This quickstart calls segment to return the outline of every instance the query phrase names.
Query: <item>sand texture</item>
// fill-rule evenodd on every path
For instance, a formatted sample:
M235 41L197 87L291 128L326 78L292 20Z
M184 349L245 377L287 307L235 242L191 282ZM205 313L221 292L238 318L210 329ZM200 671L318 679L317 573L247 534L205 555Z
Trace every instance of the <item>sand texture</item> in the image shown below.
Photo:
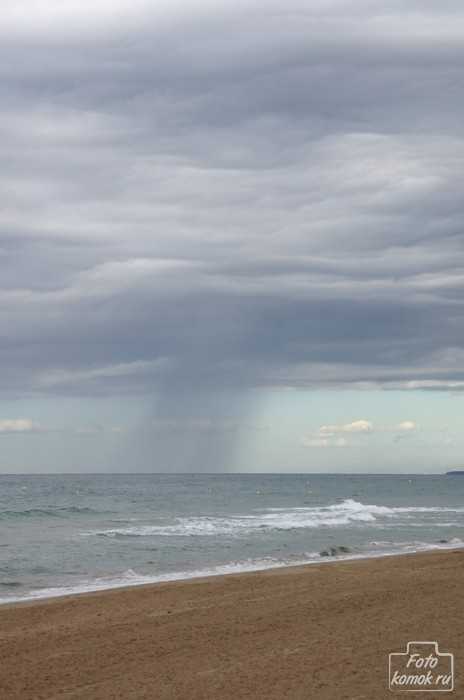
M396 695L405 698L464 698L464 550L334 563L145 586L0 607L0 700L148 699L152 700L246 698L313 700L380 700L394 697L387 685L388 652L403 651L408 640L438 640L441 649L455 654L456 688L453 693L409 693Z

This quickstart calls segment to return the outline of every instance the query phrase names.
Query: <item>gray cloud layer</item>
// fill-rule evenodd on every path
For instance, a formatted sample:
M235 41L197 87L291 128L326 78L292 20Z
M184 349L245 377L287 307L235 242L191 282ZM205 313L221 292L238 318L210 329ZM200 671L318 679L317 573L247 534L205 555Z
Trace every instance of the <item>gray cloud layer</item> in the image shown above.
M177 7L101 2L62 7L52 2L37 3L36 15L19 12L24 3L7 3L1 39L0 193L1 327L2 391L14 394L143 392L192 385L223 387L343 385L458 389L464 386L463 277L464 11L460 2L389 3L328 3L274 2L266 3L193 3Z

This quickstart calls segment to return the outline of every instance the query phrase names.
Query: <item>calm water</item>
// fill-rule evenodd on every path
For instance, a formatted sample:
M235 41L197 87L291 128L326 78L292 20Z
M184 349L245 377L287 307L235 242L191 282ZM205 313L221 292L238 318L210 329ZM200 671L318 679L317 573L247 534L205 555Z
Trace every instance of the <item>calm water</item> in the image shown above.
M463 545L464 535L464 477L428 476L275 475L77 475L0 476L0 602L147 582L324 560L319 552L339 544L350 548L350 556L367 556Z

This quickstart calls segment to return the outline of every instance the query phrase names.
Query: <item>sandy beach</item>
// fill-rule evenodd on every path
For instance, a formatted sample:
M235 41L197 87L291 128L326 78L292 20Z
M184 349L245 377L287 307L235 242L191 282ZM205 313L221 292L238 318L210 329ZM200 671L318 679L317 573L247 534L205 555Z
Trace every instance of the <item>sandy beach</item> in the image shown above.
M457 550L377 559L340 562L137 587L0 607L1 651L0 697L4 700L144 699L204 699L239 698L357 700L376 700L392 697L387 681L388 653L403 651L409 640L437 640L441 650L455 654L456 690L444 697L463 697L462 672L464 653L464 631L462 595L464 588L464 551ZM443 697L443 693L429 693L423 697Z

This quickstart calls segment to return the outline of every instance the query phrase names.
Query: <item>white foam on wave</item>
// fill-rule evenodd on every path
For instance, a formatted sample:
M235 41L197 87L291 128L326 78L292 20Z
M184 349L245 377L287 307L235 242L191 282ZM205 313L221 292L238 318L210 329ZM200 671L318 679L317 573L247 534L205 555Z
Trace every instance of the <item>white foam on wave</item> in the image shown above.
M214 536L223 535L235 537L262 531L303 529L307 528L340 527L363 523L372 523L379 520L384 522L388 519L412 519L415 514L435 514L464 512L464 508L434 507L390 507L372 504L364 504L353 499L347 499L340 503L324 506L262 509L250 515L178 517L174 523L148 524L88 532L82 534L110 537L177 536L187 537L196 536ZM427 527L428 523L417 523L417 527ZM444 527L453 526L449 523L440 525ZM434 526L440 526L439 522L434 521ZM415 526L410 521L408 526Z
M375 505L367 505L351 499L347 499L341 503L325 506L301 508L271 509L251 515L178 517L175 523L142 525L88 532L82 534L112 537L177 536L212 536L223 535L238 536L255 532L273 530L290 530L306 528L339 527L357 523L372 522L380 518L391 518L396 516L398 509Z
M103 577L90 580L85 580L73 585L32 590L21 596L0 597L0 604L86 593L125 587L199 578L237 573L242 573L294 566L315 562L320 556L316 553L308 553L304 559L286 560L280 560L270 557L266 557L259 559L250 559L238 562L232 562L225 564L197 570L172 572L153 575L147 575L136 573L133 569L129 569L119 576L113 577Z
M422 551L422 550L461 547L464 547L464 543L460 538L454 537L449 540L441 542L430 543L416 540L408 541L375 540L368 543L368 548L375 547L384 548L396 552L402 550Z
M20 602L121 588L125 587L217 576L229 574L245 573L313 564L328 564L343 560L350 560L367 559L416 553L437 550L450 550L464 548L464 542L459 538L453 538L445 543L408 542L397 543L393 542L371 542L370 546L374 549L325 558L321 558L320 554L315 552L308 552L299 557L280 559L269 557L233 562L199 570L171 572L153 575L146 575L138 573L132 569L127 570L119 576L105 577L82 581L73 585L32 590L21 596L0 597L0 604ZM388 546L382 551L376 550L376 545Z

